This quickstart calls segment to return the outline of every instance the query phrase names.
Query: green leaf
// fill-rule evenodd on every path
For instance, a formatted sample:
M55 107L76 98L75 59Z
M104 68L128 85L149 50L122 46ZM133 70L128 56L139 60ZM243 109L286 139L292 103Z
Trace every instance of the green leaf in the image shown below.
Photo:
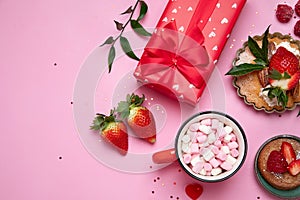
M256 58L261 59L265 61L265 58L263 50L261 49L257 43L252 37L248 36L248 46L251 52Z
M121 13L121 15L128 14L132 13L133 11L132 6L130 6L127 10Z
M257 58L253 61L257 64L259 65L263 65L266 66L267 64L265 61L259 58Z
M121 31L123 28L123 23L117 22L119 21L114 20L117 30Z
M107 38L104 43L99 46L101 47L107 44L112 44L114 41L113 37L111 36Z
M115 47L113 46L112 45L109 51L108 59L108 63L109 73L111 72L113 62L115 58L116 52L115 51Z
M147 4L143 1L139 1L140 3L140 11L139 15L137 19L137 21L139 21L143 19L147 12L148 8Z
M262 50L264 58L263 60L267 62L268 62L268 39L270 24L264 33L262 44Z
M243 75L247 74L251 72L264 69L267 66L256 64L251 64L245 63L237 66L235 66L226 73L226 75L240 76Z
M280 105L285 108L287 104L288 100L288 97L286 93L281 88L277 87L271 87L263 89L263 91L268 91L268 96L271 100L272 99L276 97L278 102L278 105Z
M292 77L286 72L284 72L283 79L288 79Z
M130 20L130 23L133 30L138 34L142 36L151 36L151 33L147 32L140 23L136 20Z
M268 74L269 78L270 78L274 80L281 80L282 79L282 75L278 70L274 69L273 68L270 72L269 76Z
M133 53L135 52L133 52L128 40L126 40L128 39L122 36L120 36L120 42L122 49L127 56L135 60L139 61L139 58Z
M118 104L118 105L116 110L122 119L124 119L128 117L130 112L129 107L130 106L128 102L126 101L120 101Z
M297 115L298 118L300 115L300 109Z
M93 130L100 130L103 124L105 116L101 114L99 115L98 115L94 118L92 126L90 126L90 129Z

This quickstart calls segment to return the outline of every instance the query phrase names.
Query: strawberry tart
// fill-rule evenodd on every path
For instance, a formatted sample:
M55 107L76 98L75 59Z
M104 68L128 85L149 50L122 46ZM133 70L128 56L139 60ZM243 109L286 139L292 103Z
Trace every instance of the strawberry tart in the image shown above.
M297 104L300 104L300 85L299 87L300 73L299 61L300 55L300 42L287 35L283 35L279 33L269 34L269 26L262 36L248 37L248 41L244 44L243 48L239 49L233 63L233 67L225 74L234 76L233 84L238 90L238 94L243 97L246 103L253 106L258 110L264 110L267 112L274 112L272 111L282 112L288 109L290 110L296 107Z
M277 189L282 190L291 190L296 188L300 186L300 142L295 139L288 137L279 137L271 140L266 143L263 147L259 153L257 160L257 167L260 173L265 180L272 186Z

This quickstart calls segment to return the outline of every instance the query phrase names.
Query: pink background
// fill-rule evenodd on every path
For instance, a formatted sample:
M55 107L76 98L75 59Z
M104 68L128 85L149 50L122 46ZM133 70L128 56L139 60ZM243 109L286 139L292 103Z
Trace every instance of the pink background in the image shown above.
M88 1L70 0L59 1L33 0L24 1L2 0L0 4L0 17L1 33L0 44L1 66L0 70L1 100L1 124L0 155L2 159L0 166L0 199L10 200L29 199L71 199L75 200L114 199L188 199L184 191L185 185L197 182L183 172L177 162L163 168L147 163L133 163L140 160L120 158L120 163L126 162L136 166L141 166L136 174L130 170L123 170L116 161L117 170L101 161L94 146L84 140L84 133L79 129L76 107L81 106L78 112L84 110L85 104L80 105L75 101L78 78L100 44L110 35L118 35L112 20L126 21L127 17L118 15L136 1L113 0L92 0ZM157 100L155 94L149 92L148 105L158 105L166 111L163 115L156 113L159 126L158 143L152 147L133 138L130 142L130 154L137 155L140 151L149 155L159 149L164 149L174 138L181 122L192 113L214 109L224 111L239 121L246 133L249 147L247 158L241 170L230 179L220 183L200 183L205 189L200 199L278 199L267 192L257 183L253 167L255 154L260 145L270 137L284 133L299 135L299 118L295 118L299 109L281 114L268 114L256 111L250 106L246 105L236 92L231 83L232 78L223 76L229 69L236 50L241 47L249 35L262 34L268 25L272 24L270 32L280 32L294 36L292 32L293 26L300 17L293 18L288 24L279 24L274 17L276 4L284 2L294 5L297 1L263 0L248 0L221 55L212 80L221 81L222 90L213 91L215 82L211 81L197 108L179 108L179 104L162 99ZM120 74L134 69L137 62L121 57L114 66L112 74L102 76L96 88L85 88L95 94L94 112L107 112L123 94L126 90L118 88L118 80L125 79ZM166 1L147 1L150 10L143 22L145 27L154 27L167 3ZM220 93L224 94L221 107L213 98ZM110 148L105 148L107 155L116 156ZM92 116L87 114L86 122L90 122ZM132 79L129 83L136 83ZM100 141L99 146L104 147Z

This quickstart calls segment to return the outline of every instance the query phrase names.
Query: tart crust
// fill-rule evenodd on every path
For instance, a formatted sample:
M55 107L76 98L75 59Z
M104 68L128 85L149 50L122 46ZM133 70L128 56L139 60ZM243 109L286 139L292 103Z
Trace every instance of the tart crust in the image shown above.
M244 98L245 103L249 105L253 105L255 109L259 110L263 110L269 113L276 111L277 112L283 112L286 110L291 110L295 108L300 102L300 94L296 95L293 95L293 91L287 91L288 99L286 109L279 105L273 106L269 106L267 102L260 96L260 92L263 87L262 86L258 77L258 72L256 71L249 74L242 76L234 77L233 84L237 89L238 95ZM288 35L283 35L280 33L275 33L273 34L269 34L268 38L269 42L273 42L278 44L282 42L289 42L291 47L300 50L300 41L294 40ZM242 48L237 51L236 57L233 62L234 67L239 60L240 54L244 52L250 52L247 42L245 42ZM258 42L260 46L263 36L256 36L252 38ZM300 84L298 84L296 89L300 90Z
M296 152L296 155L300 150L300 143L297 141L293 139L285 138L281 138L272 141L265 145L263 149L261 151L258 158L258 168L263 178L271 185L275 188L282 190L290 190L295 189L295 188L300 186L300 174L293 176L286 172L282 174L275 174L267 170L267 161L271 151L275 150L279 151L281 147L282 142L285 141L290 143L293 147Z

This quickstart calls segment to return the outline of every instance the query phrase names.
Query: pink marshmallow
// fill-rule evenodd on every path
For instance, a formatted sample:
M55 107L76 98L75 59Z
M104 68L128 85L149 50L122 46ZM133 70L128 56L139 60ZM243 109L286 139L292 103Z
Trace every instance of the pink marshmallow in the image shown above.
M235 149L239 147L238 143L234 141L235 142L230 142L227 144L230 150L231 149Z
M227 134L223 128L218 128L217 131L217 137L219 138L223 138L226 134L227 136Z
M200 162L198 162L192 167L192 171L194 171L196 173L201 173L199 172L203 169L204 165L204 162L198 161Z
M215 146L220 147L222 146L222 144L221 140L216 140L214 143Z
M189 163L190 163L192 158L191 154L183 154L183 159L184 163L188 164Z
M206 176L211 176L211 174L212 176L211 171L207 171L206 174Z
M240 152L236 149L232 149L230 152L231 156L235 158L238 157L239 153Z
M213 168L211 164L209 163L205 163L203 167L204 167L205 171L211 171Z
M189 130L193 132L196 132L198 129L200 124L201 123L197 122L195 123L194 123L189 126Z
M222 162L214 158L212 158L209 162L212 166L214 168L218 167L221 163Z
M199 145L196 143L192 143L190 147L191 149L191 153L199 153Z
M232 142L237 140L236 135L233 133L229 134L232 136L231 140Z
M227 171L231 170L233 166L229 163L228 162L224 162L220 165L221 167L222 168Z
M196 143L194 142L198 142L197 141L198 132L189 132L189 134L191 142Z
M211 148L211 150L216 156L220 151L218 147L213 145Z
M207 135L202 135L197 137L197 141L200 143L204 143L207 139Z
M205 119L201 120L201 122L200 123L204 125L211 126L212 124L212 122L210 118Z
M220 159L221 161L225 161L227 158L227 156L224 152L220 151L219 154L216 155L216 158Z

